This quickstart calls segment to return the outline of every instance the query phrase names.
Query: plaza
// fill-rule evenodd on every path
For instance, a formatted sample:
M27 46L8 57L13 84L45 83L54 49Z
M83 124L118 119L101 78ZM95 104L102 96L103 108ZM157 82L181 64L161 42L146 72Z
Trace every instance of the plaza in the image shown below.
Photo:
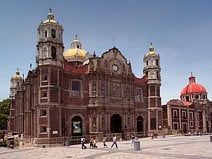
M118 143L119 149L114 148L110 148L112 142L107 141L108 148L104 148L102 142L97 142L98 148L94 149L90 149L88 143L86 144L88 148L83 150L81 149L81 145L75 145L55 147L44 147L46 148L38 147L22 146L18 148L13 149L5 148L0 148L0 158L3 159L20 159L18 158L25 159L58 159L56 158L65 159L125 159L129 158L133 159L135 158L150 159L212 159L212 142L210 142L210 135L204 135L202 136L167 136L164 138L160 136L158 138L152 139L150 137L146 138L139 138L141 150L139 151L134 151L134 147L129 140L127 141L119 141Z

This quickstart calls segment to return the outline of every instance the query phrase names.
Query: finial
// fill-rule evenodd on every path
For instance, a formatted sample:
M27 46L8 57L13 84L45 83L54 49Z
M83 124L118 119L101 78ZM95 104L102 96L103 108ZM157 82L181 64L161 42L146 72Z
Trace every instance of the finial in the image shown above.
M149 51L152 52L154 52L154 50L152 42L151 41Z
M47 16L47 19L52 20L54 20L54 15L52 14L52 10L54 9L49 8L49 12Z
M76 33L75 36L75 40L77 40L78 35Z
M113 45L115 48L115 39L113 35Z
M50 7L49 9L49 13L52 13L52 9Z
M189 83L195 83L196 82L195 79L195 75L194 77L192 72L191 71L191 76L189 78Z
M16 75L19 75L20 74L19 69L20 68L17 68Z

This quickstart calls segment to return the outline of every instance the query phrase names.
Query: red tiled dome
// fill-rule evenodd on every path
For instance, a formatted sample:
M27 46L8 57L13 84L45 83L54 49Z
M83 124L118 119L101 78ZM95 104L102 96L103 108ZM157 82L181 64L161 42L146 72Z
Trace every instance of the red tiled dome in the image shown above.
M189 84L188 84L182 89L181 94L181 95L195 93L206 93L206 89L201 84L197 84L195 81L195 77L194 76L190 76L192 77L189 77Z

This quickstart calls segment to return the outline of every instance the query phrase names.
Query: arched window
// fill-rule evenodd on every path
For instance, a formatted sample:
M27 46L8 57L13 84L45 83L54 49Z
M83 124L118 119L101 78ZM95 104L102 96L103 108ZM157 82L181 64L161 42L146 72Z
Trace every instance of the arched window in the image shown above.
M43 58L47 58L47 48L45 46L42 50L42 56Z
M104 95L105 91L104 84L101 84L101 94Z
M159 66L159 61L160 60L156 59L156 65Z
M136 88L135 91L135 101L138 102L143 102L143 95L142 88Z
M53 30L52 28L51 33L52 38L56 38L56 32L54 28Z
M44 34L45 37L47 37L47 31L45 31Z
M55 47L51 47L51 53L52 59L56 59L56 48Z
M82 120L79 116L75 116L72 120L72 135L74 136L78 136L82 134Z

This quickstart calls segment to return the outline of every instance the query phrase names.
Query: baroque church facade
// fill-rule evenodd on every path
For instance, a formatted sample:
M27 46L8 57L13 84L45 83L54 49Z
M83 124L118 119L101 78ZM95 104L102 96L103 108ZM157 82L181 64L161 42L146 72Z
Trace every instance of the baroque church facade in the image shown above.
M26 78L21 78L19 69L11 79L10 97L11 99L11 108L8 127L9 132L17 132L24 135L26 140L35 144L46 144L63 143L65 135L71 138L78 136L106 134L111 133L142 132L150 133L157 130L162 123L162 112L160 92L161 80L160 74L161 70L160 65L160 58L159 54L155 52L153 46L151 45L148 52L144 55L143 62L143 77L139 78L134 75L132 71L131 65L118 48L114 47L98 56L94 53L91 55L82 48L82 43L76 37L71 44L70 48L64 51L63 38L63 30L62 26L55 18L51 11L47 14L47 19L43 20L38 27L38 37L36 61L37 65L35 69L29 71Z

